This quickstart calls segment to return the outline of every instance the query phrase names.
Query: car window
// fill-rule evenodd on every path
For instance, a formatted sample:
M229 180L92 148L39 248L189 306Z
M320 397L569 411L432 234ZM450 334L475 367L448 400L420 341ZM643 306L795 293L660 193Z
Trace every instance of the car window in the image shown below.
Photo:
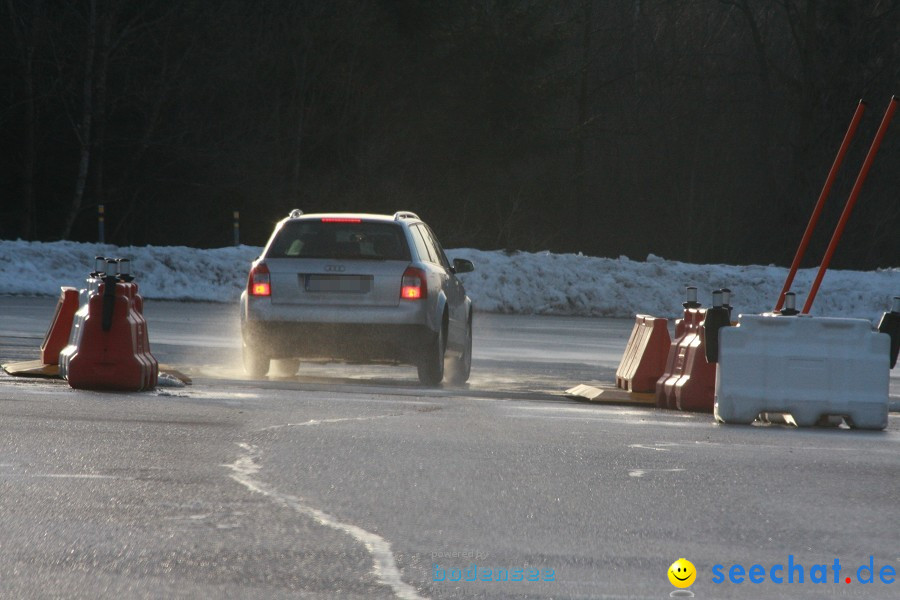
M421 227L425 240L430 252L437 257L436 262L450 271L450 264L437 238L427 225L421 225Z
M405 260L410 260L409 250L401 226L391 223L367 222L328 222L321 220L305 220L286 222L274 238L266 255L269 258L316 258L339 259Z
M437 260L430 250L424 234L419 225L413 225L410 228L414 242L421 260L437 264Z

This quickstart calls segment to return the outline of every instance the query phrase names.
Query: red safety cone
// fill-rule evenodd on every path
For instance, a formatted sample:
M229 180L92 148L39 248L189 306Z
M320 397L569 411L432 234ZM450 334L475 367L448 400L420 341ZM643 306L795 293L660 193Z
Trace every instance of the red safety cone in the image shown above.
M107 271L100 284L88 292L87 302L77 313L74 326L73 342L60 353L60 373L73 388L99 390L136 391L155 388L158 377L158 363L149 350L146 322L142 314L143 303L129 273L117 273L119 263L109 260Z

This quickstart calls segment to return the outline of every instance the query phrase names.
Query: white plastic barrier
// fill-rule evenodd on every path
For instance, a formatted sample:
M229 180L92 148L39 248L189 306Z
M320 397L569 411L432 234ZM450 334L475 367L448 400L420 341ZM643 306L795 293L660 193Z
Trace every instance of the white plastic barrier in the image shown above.
M750 424L761 413L790 413L798 426L811 426L827 416L843 416L851 427L866 429L884 429L888 422L889 376L889 336L875 331L868 320L800 316L740 315L738 326L720 329L720 350L716 382L714 414L718 422Z

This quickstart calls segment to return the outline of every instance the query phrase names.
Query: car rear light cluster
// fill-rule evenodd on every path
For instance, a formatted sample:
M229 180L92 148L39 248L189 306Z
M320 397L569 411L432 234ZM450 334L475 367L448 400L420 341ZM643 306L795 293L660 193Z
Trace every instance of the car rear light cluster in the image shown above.
M427 298L427 281L425 272L421 269L409 266L403 274L401 284L401 299L414 300L418 300Z
M252 296L259 296L266 297L271 295L270 273L268 267L263 263L259 263L251 269L248 279L248 294Z

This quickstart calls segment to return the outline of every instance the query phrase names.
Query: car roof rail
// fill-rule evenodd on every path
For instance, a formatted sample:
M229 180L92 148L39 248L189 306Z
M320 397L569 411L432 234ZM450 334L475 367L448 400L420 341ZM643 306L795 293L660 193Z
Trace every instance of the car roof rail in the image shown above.
M393 214L393 219L396 221L402 219L415 219L419 220L420 219L418 215L412 212L408 211L399 211Z
M296 209L291 210L289 214L289 218L297 218L303 215L303 211L299 210L301 209Z

